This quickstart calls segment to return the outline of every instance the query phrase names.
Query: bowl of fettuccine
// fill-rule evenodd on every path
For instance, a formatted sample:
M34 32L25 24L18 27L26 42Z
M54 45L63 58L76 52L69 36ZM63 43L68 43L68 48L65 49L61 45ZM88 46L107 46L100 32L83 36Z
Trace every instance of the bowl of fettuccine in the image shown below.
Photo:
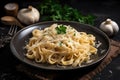
M79 22L65 21L49 21L45 22L42 22L31 25L24 28L17 32L17 33L12 39L10 45L11 50L14 56L20 60L21 61L31 66L42 69L53 70L66 70L79 69L83 68L88 67L102 61L106 56L108 53L110 48L110 44L109 39L106 34L97 28L96 27L85 24L77 23Z

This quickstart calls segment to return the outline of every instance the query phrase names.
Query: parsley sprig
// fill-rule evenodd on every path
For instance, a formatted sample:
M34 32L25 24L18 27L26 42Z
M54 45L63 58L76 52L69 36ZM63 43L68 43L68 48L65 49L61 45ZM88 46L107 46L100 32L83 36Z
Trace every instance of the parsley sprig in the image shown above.
M65 34L66 32L66 27L64 25L60 25L56 27L57 33L58 34Z

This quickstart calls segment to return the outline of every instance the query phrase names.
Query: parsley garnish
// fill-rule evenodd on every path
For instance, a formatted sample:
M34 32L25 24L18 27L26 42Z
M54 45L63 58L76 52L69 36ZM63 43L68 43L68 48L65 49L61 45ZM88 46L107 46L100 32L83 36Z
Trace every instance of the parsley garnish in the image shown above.
M59 44L60 48L62 46L62 42L60 42Z
M63 25L58 26L56 27L57 33L58 34L65 34L66 32L66 27Z
M74 33L74 36L76 36L76 33Z

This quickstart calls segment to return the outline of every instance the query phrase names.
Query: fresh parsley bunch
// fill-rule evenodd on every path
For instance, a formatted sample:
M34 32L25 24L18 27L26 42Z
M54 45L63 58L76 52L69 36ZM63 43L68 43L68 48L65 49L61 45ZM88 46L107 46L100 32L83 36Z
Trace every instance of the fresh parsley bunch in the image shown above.
M44 0L39 6L38 4L38 8L41 14L41 16L45 16L41 19L44 21L50 21L51 20L56 21L60 20L71 21L75 21L86 24L94 25L95 16L88 14L90 15L84 15L78 10L71 7L66 4L62 5L59 0Z

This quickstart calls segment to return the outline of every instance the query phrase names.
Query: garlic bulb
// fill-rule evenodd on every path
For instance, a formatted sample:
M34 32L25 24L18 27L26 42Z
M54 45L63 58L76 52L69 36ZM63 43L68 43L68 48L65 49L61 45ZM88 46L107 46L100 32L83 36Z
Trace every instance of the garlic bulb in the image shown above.
M107 20L101 23L100 25L100 29L104 31L108 36L112 36L116 34L119 30L118 24L114 21L110 19L107 19Z
M27 25L32 24L38 21L39 21L40 15L39 11L35 8L31 6L27 7L29 8L24 8L19 11L17 17L21 22Z

